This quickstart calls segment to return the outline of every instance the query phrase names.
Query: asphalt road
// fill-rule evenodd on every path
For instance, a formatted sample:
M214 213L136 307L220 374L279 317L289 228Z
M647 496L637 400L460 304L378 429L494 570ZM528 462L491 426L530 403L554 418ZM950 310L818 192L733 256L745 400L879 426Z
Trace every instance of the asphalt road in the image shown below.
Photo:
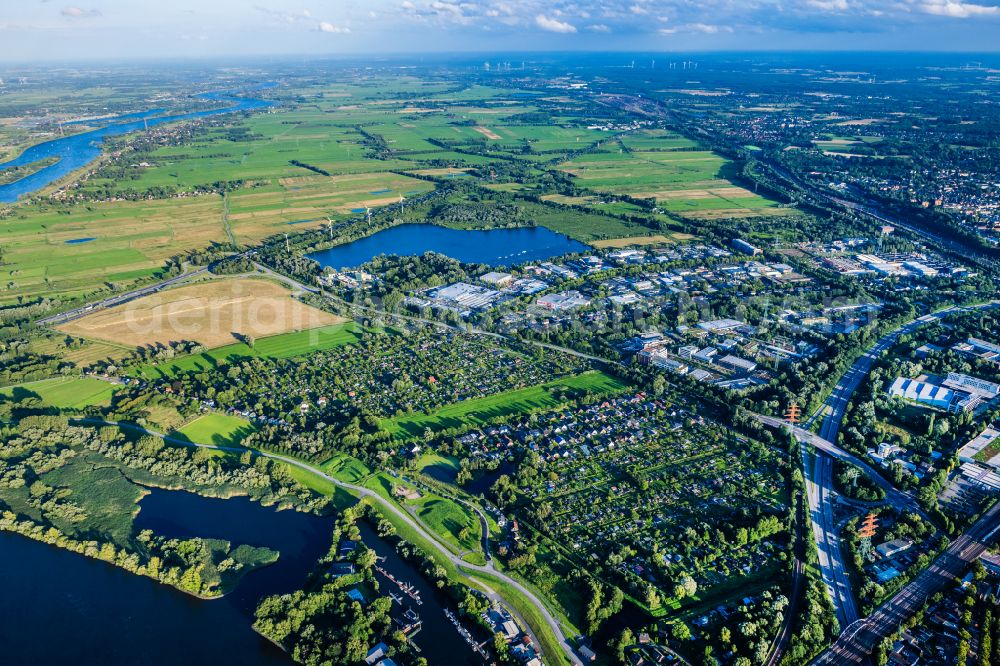
M991 303L961 308L954 307L910 321L883 336L852 364L839 380L824 405L825 416L818 435L802 428L792 426L775 417L757 416L763 423L778 428L789 428L801 443L811 445L817 450L813 468L805 464L808 459L804 448L803 454L809 511L818 553L821 575L834 607L840 627L844 630L858 622L860 616L850 586L837 528L833 516L833 458L856 465L868 474L871 479L886 492L887 501L897 507L926 515L913 496L898 490L868 463L836 445L846 410L854 394L867 376L876 360L896 343L900 336L911 333L920 327L961 310L973 310L999 307L1000 303Z
M833 645L812 663L816 665L862 664L867 662L874 649L882 640L895 632L903 622L916 613L931 595L957 580L987 548L995 540L1000 527L1000 503L984 514L965 534L954 540L948 548L929 566L893 597L878 608L868 617L853 624L843 631Z
M812 478L806 481L810 513L822 578L831 599L841 628L847 627L860 617L852 591L833 511L832 495L833 491L833 458L820 454L815 457Z
M138 289L111 296L103 300L37 320L40 325L49 325L65 323L82 317L93 312L118 305L145 296L155 293L163 289L207 272L207 267L203 267Z
M534 593L516 580L495 569L492 560L485 565L472 565L454 554L405 511L368 488L342 481L305 462L290 457L255 449L199 444L172 438L162 433L126 423L122 423L93 418L82 418L77 421L97 424L110 425L132 429L161 438L173 444L234 452L252 451L256 455L280 461L312 473L362 498L369 498L402 520L437 550L437 555L445 558L460 570L478 572L495 578L514 588L534 606L559 642L569 661L575 666L583 666L583 662L577 657L557 620ZM515 609L494 590L488 589L487 596L493 601L502 602L516 614ZM519 616L522 623L537 647L541 645L525 619Z
M937 575L960 571L977 557L976 549L959 543L964 539L977 537L972 531L954 542L959 545L957 552L976 555L969 560L946 554L914 581L923 580L921 586L910 590L910 595L920 603L908 604L905 596L888 610L893 613L880 615L878 611L866 620L861 620L850 585L833 515L833 458L861 467L886 494L886 499L895 506L927 515L912 496L897 489L868 463L836 445L848 404L878 358L894 345L901 335L910 333L931 322L940 320L956 312L1000 307L997 301L980 305L948 308L910 321L883 336L852 364L840 378L824 405L826 413L817 435L803 428L792 426L777 418L757 415L763 423L779 428L789 428L802 445L809 444L816 448L815 464L812 469L805 465L806 486L809 508L822 576L842 630L836 653L827 663L863 663L869 653L859 656L857 646L874 645L871 639L890 634L898 624L923 603L929 592L920 596ZM803 447L803 464L808 459ZM848 658L849 654L857 657L853 662Z

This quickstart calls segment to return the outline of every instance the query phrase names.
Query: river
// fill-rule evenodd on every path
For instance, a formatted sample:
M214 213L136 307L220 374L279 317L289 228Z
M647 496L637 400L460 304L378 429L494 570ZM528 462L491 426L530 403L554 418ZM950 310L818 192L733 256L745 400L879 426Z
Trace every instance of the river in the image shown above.
M15 159L0 164L0 169L28 165L50 157L58 157L59 161L30 175L6 185L0 185L0 203L10 203L25 195L31 194L91 163L100 156L105 138L118 136L164 123L206 117L220 114L258 109L272 106L273 102L252 98L230 96L223 92L198 94L200 98L227 104L221 108L174 115L160 115L164 109L156 109L93 121L104 125L100 128L77 134L53 139L30 147Z
M144 577L137 576L111 565L13 534L0 533L0 579L4 603L0 605L0 664L128 664L132 666L172 666L178 663L253 666L290 665L288 655L252 631L252 614L258 600L265 595L292 591L302 586L310 570L329 547L334 519L287 510L277 511L244 498L212 499L181 491L155 490L141 501L136 527L172 537L213 537L280 550L279 562L248 574L231 594L217 600L200 600ZM424 624L414 640L430 664L481 664L444 616L444 599L365 524L360 525L365 542L385 559L379 564L393 575L418 587L424 604L416 608ZM398 592L378 573L383 593Z
M307 255L322 265L339 270L357 267L381 254L393 254L403 256L413 256L433 251L463 262L502 266L514 265L589 250L588 246L544 227L524 227L508 229L470 230L455 229L427 223L410 223L387 228L370 236Z

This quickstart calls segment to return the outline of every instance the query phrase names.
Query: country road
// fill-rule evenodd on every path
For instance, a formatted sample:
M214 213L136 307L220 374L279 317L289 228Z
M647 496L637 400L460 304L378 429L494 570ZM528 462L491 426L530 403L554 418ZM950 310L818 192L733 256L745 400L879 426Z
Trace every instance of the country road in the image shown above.
M544 619L549 629L557 639L567 658L575 666L582 666L583 662L576 655L558 621L548 610L544 603L530 590L516 580L497 570L491 560L485 565L474 565L466 562L453 553L411 516L393 503L367 488L339 480L311 464L288 456L255 449L194 443L171 437L163 433L148 429L134 424L87 417L74 420L87 424L115 426L158 437L172 444L239 453L250 451L255 455L279 461L311 473L361 498L367 498L394 514L436 549L438 555L445 558L458 569L481 573L498 579L515 589L530 602ZM493 601L501 601L516 613L514 607L494 590L488 589L487 596ZM521 621L536 645L541 645L530 626L522 616ZM473 585L486 586L476 581Z

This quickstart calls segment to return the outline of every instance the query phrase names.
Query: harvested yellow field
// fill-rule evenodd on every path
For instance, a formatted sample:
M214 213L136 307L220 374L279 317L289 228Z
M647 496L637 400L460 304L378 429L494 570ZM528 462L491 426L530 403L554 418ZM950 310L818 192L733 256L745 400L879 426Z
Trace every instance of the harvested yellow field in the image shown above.
M683 212L684 217L695 219L712 220L730 218L761 217L778 216L791 216L799 214L799 210L792 208L734 208L730 209L710 209L697 211Z
M464 174L471 170L470 168L446 167L442 168L434 168L414 170L409 172L418 175L430 176L435 177Z
M319 176L298 176L280 179L273 186L235 191L229 195L230 211L227 219L238 242L251 243L284 231L299 231L325 225L329 216L345 216L362 212L367 207L374 208L398 203L401 195L408 197L433 189L433 183L389 172L367 172L355 174L339 174L333 177Z
M82 343L71 346L66 346L64 338L55 335L48 337L40 337L31 341L30 347L33 352L42 355L53 356L75 364L79 367L85 367L101 360L117 360L129 356L133 351L131 347L122 346L99 341L87 340Z
M681 239L674 236L669 237L664 235L652 235L650 236L642 236L610 239L606 239L591 241L590 245L600 249L619 249L634 246L640 246L666 244L671 244L676 242Z
M835 123L836 126L866 126L886 121L873 118L865 118L863 119L856 119Z
M493 140L502 140L501 136L487 127L476 126L471 129L481 134L488 139Z
M744 188L735 187L724 187L708 189L687 189L642 193L635 195L644 198L651 198L655 197L659 200L682 199L698 199L718 197L724 198L743 197L753 197L754 193Z
M210 348L237 342L243 336L261 337L340 323L343 319L292 299L289 288L266 279L238 278L216 280L189 285L151 295L62 325L58 329L67 334L132 346L156 345L185 340L198 342Z
M547 201L567 205L584 205L591 204L599 200L597 196L573 196L558 194L548 194L540 197L543 201Z

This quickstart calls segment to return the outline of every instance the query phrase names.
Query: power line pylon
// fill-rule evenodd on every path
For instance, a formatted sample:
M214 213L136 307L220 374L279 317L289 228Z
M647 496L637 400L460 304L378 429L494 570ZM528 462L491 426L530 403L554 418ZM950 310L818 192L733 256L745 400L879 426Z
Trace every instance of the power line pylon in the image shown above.
M857 535L859 538L859 551L863 561L870 558L872 550L872 541L877 525L877 519L874 513L869 513L862 522L858 530Z

